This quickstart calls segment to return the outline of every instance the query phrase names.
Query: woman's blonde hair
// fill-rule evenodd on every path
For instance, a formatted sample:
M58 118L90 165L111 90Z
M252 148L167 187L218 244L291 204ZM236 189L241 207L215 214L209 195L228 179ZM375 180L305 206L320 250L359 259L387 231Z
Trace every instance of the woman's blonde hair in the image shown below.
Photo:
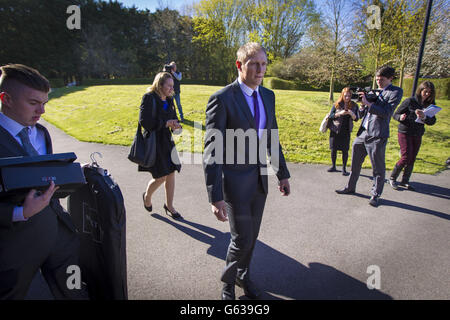
M162 88L165 83L168 79L173 79L171 74L170 74L166 72L159 72L155 77L153 83L150 87L147 88L147 92L156 92L160 98L163 94L162 93Z

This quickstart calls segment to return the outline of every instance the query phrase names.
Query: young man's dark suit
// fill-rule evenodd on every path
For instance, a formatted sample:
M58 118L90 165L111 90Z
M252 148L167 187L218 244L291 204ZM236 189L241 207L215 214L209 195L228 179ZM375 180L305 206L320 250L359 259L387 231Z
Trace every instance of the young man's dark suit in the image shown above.
M79 240L74 226L68 213L62 208L57 199L52 199L46 208L26 221L20 222L13 222L13 209L17 204L4 201L0 202L0 299L24 299L32 280L37 271L41 268L43 275L56 299L75 298L82 298L86 291L80 290L69 290L66 283L67 277L67 267L71 265L78 265ZM0 125L0 157L28 156L26 151L9 132ZM37 129L44 131L47 153L52 154L52 143L47 129L41 125L36 124Z
M403 91L401 88L389 84L382 92L376 101L372 106L367 108L360 114L361 124L353 144L351 172L347 186L347 190L354 191L356 188L356 184L360 174L362 164L366 156L369 155L372 166L374 180L371 195L377 197L381 196L383 190L385 178L385 151L388 138L390 133L389 128L390 121L395 109L402 99ZM368 119L367 125L367 129L363 126Z
M251 151L248 143L237 148L236 138L232 149L229 144L233 142L227 140L226 129L237 130L241 129L245 132L250 129L256 133L255 121L237 80L236 81L217 92L210 97L206 110L206 126L204 168L208 196L211 203L225 200L230 225L231 241L228 250L225 267L221 279L224 283L234 284L237 277L244 282L248 277L250 261L259 231L268 190L268 178L264 171L267 169L266 154L271 151L272 129L278 129L275 113L275 96L273 92L259 85L259 93L263 101L266 117L267 140L263 137L259 141L267 141L267 150L261 150L262 155L255 164L250 161ZM279 180L286 179L290 177L278 139L274 139L277 143L279 168L276 174ZM207 163L209 156L219 156L216 150L210 148L221 139L215 138L216 133L223 137L223 147L219 146L223 152L223 164L217 163ZM226 162L227 152L234 151L234 158L231 164ZM245 163L241 164L237 163L237 155L245 155Z

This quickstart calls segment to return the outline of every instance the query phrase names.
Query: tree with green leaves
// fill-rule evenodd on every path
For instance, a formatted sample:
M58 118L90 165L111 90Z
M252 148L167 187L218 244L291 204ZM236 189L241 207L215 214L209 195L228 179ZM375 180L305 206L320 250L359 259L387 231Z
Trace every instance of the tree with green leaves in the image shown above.
M248 0L245 6L245 15L247 23L248 39L259 42L266 48L269 53L269 60L280 58L284 59L291 56L299 50L301 41L310 24L317 20L319 17L315 7L314 1L310 0Z
M372 85L374 88L376 84L375 77L376 70L381 66L393 62L392 49L388 44L389 38L392 35L394 18L396 10L396 0L375 0L373 1L365 0L357 1L353 3L355 16L354 25L354 34L358 36L361 42L360 47L360 53L362 61L366 68L366 71L373 76L373 81Z

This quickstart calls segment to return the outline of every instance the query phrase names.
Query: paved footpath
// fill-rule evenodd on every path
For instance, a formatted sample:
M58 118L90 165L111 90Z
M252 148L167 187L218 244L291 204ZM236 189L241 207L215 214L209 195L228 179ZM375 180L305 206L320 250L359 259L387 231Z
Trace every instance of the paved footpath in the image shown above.
M450 170L435 175L413 174L412 181L418 191L394 191L386 183L380 206L374 209L368 205L371 170L363 170L355 195L338 195L333 190L343 187L348 179L339 173L328 173L324 165L290 164L292 194L284 198L278 193L276 177L269 177L270 188L261 229L251 266L253 279L264 292L264 299L450 299ZM164 214L164 189L160 187L153 199L154 212L150 214L143 208L142 194L151 176L146 173L138 173L136 166L127 159L129 147L79 142L42 120L52 134L55 153L75 151L81 163L91 162L89 156L92 152L100 152L104 158L97 157L98 163L108 169L121 188L124 195L127 214L127 254L129 299L219 299L221 286L220 277L230 236L228 224L217 221L209 209L201 164L183 165L181 173L176 175L175 206L185 219L177 222ZM27 298L50 298L49 293L37 275ZM368 290L367 283L378 286L379 289ZM238 287L236 294L242 299L243 292Z

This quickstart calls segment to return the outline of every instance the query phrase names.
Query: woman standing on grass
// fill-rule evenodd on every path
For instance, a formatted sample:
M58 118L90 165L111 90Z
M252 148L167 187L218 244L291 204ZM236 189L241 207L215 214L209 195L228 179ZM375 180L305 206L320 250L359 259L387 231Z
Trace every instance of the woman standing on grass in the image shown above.
M346 166L348 158L348 153L350 142L350 137L353 127L353 121L358 121L358 107L356 103L351 100L352 92L348 86L342 90L340 97L332 107L329 118L335 124L330 131L329 145L331 150L332 167L328 169L328 172L337 172L336 167L337 151L341 150L342 154L343 170L343 175L347 175L349 174L346 170Z
M179 159L172 159L172 154L174 157L177 155L172 137L172 131L181 129L174 107L172 96L174 92L173 86L174 86L173 78L169 73L161 72L156 75L152 85L144 96L140 107L139 122L145 130L145 136L151 131L156 132L156 160L154 165L149 168L139 166L137 171L147 171L151 173L153 178L148 184L146 191L142 194L145 209L150 212L152 211L152 195L164 182L166 198L166 203L163 207L167 215L175 219L182 219L181 215L177 212L173 206L175 183L175 171L180 171L181 167Z
M393 118L400 122L398 126L398 141L400 146L401 158L396 164L392 172L389 182L393 189L397 190L398 186L396 180L402 170L404 171L400 185L405 187L410 191L415 189L408 183L413 170L415 160L420 148L423 135L425 131L424 124L430 125L434 125L436 121L435 116L427 117L422 110L435 102L435 87L431 81L424 81L418 88L414 97L406 98L394 113ZM419 117L422 123L416 122Z

